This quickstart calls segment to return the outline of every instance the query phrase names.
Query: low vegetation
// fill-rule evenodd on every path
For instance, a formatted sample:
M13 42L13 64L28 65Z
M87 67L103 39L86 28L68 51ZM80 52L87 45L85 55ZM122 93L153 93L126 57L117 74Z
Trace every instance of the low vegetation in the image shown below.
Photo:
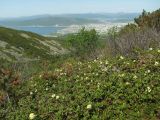
M69 62L64 62L62 66L54 70L44 72L34 75L28 80L21 83L16 77L9 77L7 71L2 71L6 77L2 77L6 79L6 80L11 79L10 86L11 87L3 89L4 92L1 96L1 103L2 109L0 110L1 114L0 118L4 118L9 120L28 119L30 114L35 115L35 119L39 120L40 119L44 120L53 119L68 119L66 120L75 119L118 119L160 119L160 107L159 109L160 101L160 90L159 86L160 82L160 77L159 73L160 69L160 50L151 49L133 59L127 58L120 56L114 59L96 59L93 61L84 62L80 62L73 60ZM4 104L5 99L8 99L6 104ZM8 90L12 91L12 95L10 91L7 95Z

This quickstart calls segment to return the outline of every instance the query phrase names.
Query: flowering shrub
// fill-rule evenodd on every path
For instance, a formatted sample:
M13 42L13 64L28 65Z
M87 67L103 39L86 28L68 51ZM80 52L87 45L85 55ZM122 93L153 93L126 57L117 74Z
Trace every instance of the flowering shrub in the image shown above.
M91 61L80 62L74 63L68 63L60 68L56 69L47 73L45 72L34 76L29 80L24 82L21 86L17 86L15 89L16 96L20 96L17 105L14 105L14 100L12 103L8 103L4 106L0 108L0 113L4 116L0 116L0 118L8 120L16 120L20 119L23 120L27 119L44 120L54 120L58 119L62 120L79 119L92 119L96 120L113 119L160 119L160 53L156 50L153 49L145 52L140 56L133 59L121 56L113 59L98 59Z

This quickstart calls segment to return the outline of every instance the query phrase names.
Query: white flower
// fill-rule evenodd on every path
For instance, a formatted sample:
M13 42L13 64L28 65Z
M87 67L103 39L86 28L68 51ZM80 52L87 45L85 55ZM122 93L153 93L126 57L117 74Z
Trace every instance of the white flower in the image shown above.
M88 86L90 86L90 83L87 83Z
M131 64L127 62L126 64L129 65Z
M100 83L97 84L98 90L100 87Z
M124 77L126 75L124 74L120 74L119 77Z
M100 61L100 65L104 64L102 63L104 62Z
M151 92L151 88L149 87L147 87L147 91L150 93Z
M160 50L157 50L158 53L160 53Z
M134 64L136 61L137 60L133 60Z
M147 69L147 73L150 73L152 71L148 70Z
M33 95L33 92L30 92L30 95Z
M52 86L54 89L56 87L54 83Z
M83 63L79 62L78 61L78 65L81 65Z
M120 56L120 59L123 60L125 58L122 56Z
M128 82L126 82L126 85L130 85L130 83Z
M154 50L152 49L154 48L149 48L150 51Z
M107 66L109 64L108 60L106 60L105 63Z
M84 79L88 80L90 78L87 77Z
M96 73L96 77L97 76L100 74Z
M159 62L156 61L154 65L157 66L159 65Z
M31 120L32 120L37 116L33 113L30 113L29 118Z
M37 89L35 89L35 92L37 92Z
M42 75L39 75L39 78L42 78Z
M51 97L53 98L57 96L55 95L54 93Z
M64 75L62 74L64 73L60 73L60 76Z
M56 99L59 99L60 97L61 96L56 96Z
M139 78L135 75L132 77L135 79Z
M91 68L91 65L88 65L88 68Z
M87 104L87 109L92 109L92 105L90 103L88 106Z
M48 91L48 88L44 89L47 91Z
M106 72L108 70L106 66L105 68L102 69L103 72Z

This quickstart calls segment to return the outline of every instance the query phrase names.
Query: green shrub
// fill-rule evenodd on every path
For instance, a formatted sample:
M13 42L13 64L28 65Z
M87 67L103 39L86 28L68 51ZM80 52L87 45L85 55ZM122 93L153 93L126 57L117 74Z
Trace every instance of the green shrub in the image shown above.
M95 51L95 50L98 45L98 43L99 37L97 33L94 29L90 30L85 30L85 28L81 29L77 34L68 35L66 39L68 46L72 48L72 50L75 54L75 55L79 56L83 56L83 54L90 54L90 53Z
M135 18L135 23L140 27L147 27L155 29L159 32L160 32L160 9L157 10L151 13L149 12L145 12L147 11L143 10L142 15L141 15L137 18Z

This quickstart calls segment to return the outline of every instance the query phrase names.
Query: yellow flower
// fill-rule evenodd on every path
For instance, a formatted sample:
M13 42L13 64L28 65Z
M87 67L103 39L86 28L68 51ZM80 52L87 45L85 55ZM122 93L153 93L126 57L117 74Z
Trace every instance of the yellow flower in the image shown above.
M156 51L159 53L160 53L160 50Z
M31 120L32 120L37 116L33 113L30 113L29 118Z

